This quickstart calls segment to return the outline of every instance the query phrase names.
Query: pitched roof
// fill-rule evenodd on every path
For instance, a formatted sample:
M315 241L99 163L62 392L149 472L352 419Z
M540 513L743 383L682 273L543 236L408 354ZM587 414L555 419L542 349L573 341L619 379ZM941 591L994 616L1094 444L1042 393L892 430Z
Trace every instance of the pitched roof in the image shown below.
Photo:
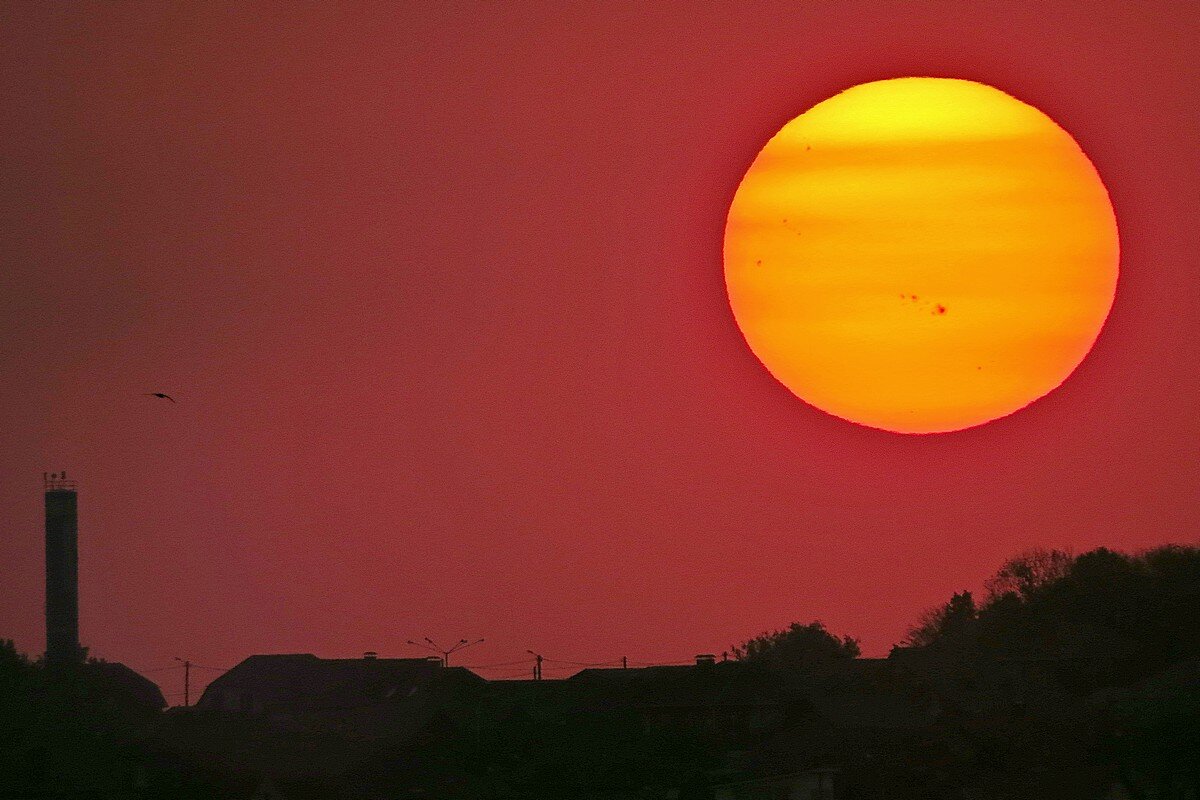
M568 680L578 686L580 693L611 704L645 707L649 706L756 705L776 702L779 687L777 678L754 664L730 661L717 663L679 666L661 666L629 669L611 668L584 669Z
M410 659L361 658L357 659L322 659L310 654L252 655L209 684L198 704L202 707L220 707L238 703L244 695L260 708L288 706L310 711L343 709L403 699L429 684L464 683L482 683L483 679L463 668L445 668L434 660L422 658Z
M127 666L118 662L95 661L86 663L83 668L104 683L106 687L119 693L131 701L150 709L157 711L166 707L167 703L158 685Z

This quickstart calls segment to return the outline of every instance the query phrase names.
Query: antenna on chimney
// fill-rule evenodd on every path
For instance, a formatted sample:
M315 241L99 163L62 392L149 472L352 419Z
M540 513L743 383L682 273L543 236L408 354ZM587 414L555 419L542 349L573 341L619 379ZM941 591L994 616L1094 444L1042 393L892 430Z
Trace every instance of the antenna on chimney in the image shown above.
M46 491L76 491L76 482L67 479L67 474L64 470L63 472L43 473L44 487Z

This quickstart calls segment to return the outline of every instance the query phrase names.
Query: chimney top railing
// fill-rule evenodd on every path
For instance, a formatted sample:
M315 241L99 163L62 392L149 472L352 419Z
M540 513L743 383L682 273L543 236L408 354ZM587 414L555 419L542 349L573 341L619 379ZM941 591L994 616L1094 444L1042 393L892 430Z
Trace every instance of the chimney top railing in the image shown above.
M75 491L77 487L76 481L66 479L66 471L59 473L43 473L45 491L60 491L64 490L71 491Z

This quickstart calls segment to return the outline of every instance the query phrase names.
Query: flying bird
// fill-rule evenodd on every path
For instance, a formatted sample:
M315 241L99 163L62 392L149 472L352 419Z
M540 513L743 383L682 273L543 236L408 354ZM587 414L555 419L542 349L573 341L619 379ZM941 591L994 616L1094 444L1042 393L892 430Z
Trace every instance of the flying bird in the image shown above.
M146 396L151 396L163 399L167 399L173 403L177 403L174 399L168 395L160 392L154 393L147 393Z

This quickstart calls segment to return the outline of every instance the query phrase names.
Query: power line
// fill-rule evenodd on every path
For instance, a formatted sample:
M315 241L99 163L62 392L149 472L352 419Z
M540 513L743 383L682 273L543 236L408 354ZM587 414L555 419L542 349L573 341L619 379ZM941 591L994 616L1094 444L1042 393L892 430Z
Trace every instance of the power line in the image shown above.
M600 662L583 662L552 659L547 658L544 660L548 663L562 664L565 665L587 667L598 667L615 666L623 662L619 659L614 661Z
M525 651L536 658L533 673L533 679L536 681L542 681L542 671L544 659L542 655L531 650Z
M527 651L532 657L509 661L462 665L465 669L493 672L511 667L533 665L533 678L538 681L547 669L553 674L562 674L574 668L611 668L691 666L694 660L670 661L631 661L628 657L602 662L547 658L531 651ZM233 669L200 664L176 657L176 664L140 670L144 673L156 673L184 669L184 691L173 693L169 696L184 695L186 705L190 705L190 671L196 669L225 674ZM472 641L463 639L448 649L441 649L431 640L427 639L427 645L409 639L408 643L439 654L444 667L448 665L448 656L456 651L481 643L483 639ZM526 670L516 672L508 670L495 679L516 678L531 674Z
M489 664L471 665L461 665L465 668L470 669L484 669L505 667L531 663L532 659L522 659L517 661L501 662Z
M575 672L571 667L559 667L557 668L548 668L552 675L566 675ZM539 672L539 676L535 679L540 680L542 679L541 675L544 670Z
M528 670L522 670L518 672L511 672L496 676L495 680L501 680L519 678L529 679L529 674Z

